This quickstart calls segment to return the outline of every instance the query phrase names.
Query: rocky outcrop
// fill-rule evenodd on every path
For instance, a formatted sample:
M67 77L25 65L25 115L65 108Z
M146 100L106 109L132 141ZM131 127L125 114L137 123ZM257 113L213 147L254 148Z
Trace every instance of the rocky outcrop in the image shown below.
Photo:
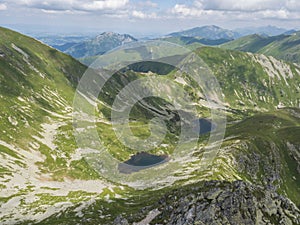
M126 218L125 218L121 215L119 215L114 221L113 223L117 225L129 225L129 224Z
M164 224L176 224L180 225L187 224L274 224L300 224L300 211L291 201L279 195L275 192L264 188L251 185L242 181L238 181L231 183L213 181L204 183L203 187L195 186L189 189L181 190L176 191L166 196L160 200L161 205L158 209L162 212L156 219Z
M182 225L199 224L207 224L211 225L224 224L245 224L249 225L260 224L300 224L300 211L290 200L279 195L275 191L241 181L229 182L213 181L210 181L182 188L180 188L165 195L154 207L161 212L151 223L152 224Z

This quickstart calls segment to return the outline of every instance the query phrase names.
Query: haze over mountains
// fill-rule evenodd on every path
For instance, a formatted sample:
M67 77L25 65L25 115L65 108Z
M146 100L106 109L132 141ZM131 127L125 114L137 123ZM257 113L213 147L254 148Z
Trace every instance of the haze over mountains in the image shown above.
M296 32L293 30L287 30L283 28L279 28L274 26L270 26L251 28L247 28L232 30L224 29L213 24L212 26L197 27L183 31L172 33L158 39L171 42L182 45L189 46L189 48L194 49L203 45L214 46L223 44L240 38L248 35L249 34L255 34L260 36L264 39L272 40L272 37L278 35L290 35ZM127 43L133 43L138 40L129 34L120 34L112 32L105 32L95 37L83 36L66 36L64 37L60 36L38 37L38 39L52 46L57 49L78 59L82 62L88 65L95 59L95 56L104 54L104 53ZM236 50L242 50L241 48Z
M100 55L112 49L122 45L137 41L137 39L136 39L131 36L127 34L119 34L111 32L105 32L101 34L90 40L78 43L67 43L63 45L57 45L53 46L76 58L81 58L89 56Z
M79 132L96 127L98 134L111 155L122 162L130 159L134 154L133 150L124 146L118 140L112 126L111 115L113 101L121 90L133 81L155 75L174 81L187 92L197 109L197 117L210 119L210 109L202 91L190 78L188 74L180 73L174 68L163 63L149 62L141 62L113 74L105 85L96 102L97 122L86 119L82 128L72 120L73 100L79 80L88 68L73 58L31 38L7 29L0 28L0 104L2 108L0 115L1 126L0 147L0 220L1 224L131 224L149 220L154 224L300 224L300 138L300 65L292 63L294 58L284 58L289 54L293 56L299 52L298 34L274 37L250 36L227 43L223 46L209 47L197 42L193 47L196 53L209 67L219 82L224 95L226 115L228 122L224 141L216 158L210 168L204 171L198 170L200 160L203 156L203 149L210 134L199 137L197 149L189 149L189 142L181 148L191 150L190 157L196 157L197 161L192 163L184 158L178 160L186 166L181 170L175 171L171 179L162 184L160 180L155 181L158 188L137 188L137 183L115 183L101 176L88 160L96 159L101 149L91 152L78 147L74 135L74 131ZM157 155L172 155L178 139L180 121L176 110L169 101L151 97L137 103L131 113L130 125L133 133L138 137L143 138L149 134L149 121L158 116L161 120L166 122L168 131L163 143L150 153ZM103 53L126 42L137 42L132 36L104 33L94 40L75 44L69 49L77 49L79 57ZM271 56L248 53L255 47L254 52L263 51ZM155 91L155 83L148 83L147 89ZM194 40L175 37L175 41ZM93 105L87 95L86 105ZM225 49L240 47L242 51ZM285 55L275 55L277 49ZM217 37L221 34L217 28ZM194 43L185 42L187 46ZM281 57L289 61L282 61Z
M256 27L252 27L238 28L234 30L239 33L240 36L244 36L252 34L256 34L268 36L274 36L286 33L293 32L295 31L293 30L288 30L284 28L280 28L275 26L268 25L270 26Z
M214 26L210 26L198 27L183 31L172 33L168 35L176 37L177 36L196 37L202 37L208 39L214 40L219 39L235 39L241 36L240 35L240 34L236 32L218 27L213 25Z
M281 28L274 26L250 27L239 28L233 29L225 29L215 25L210 25L212 26L207 26L197 27L190 29L178 32L175 32L168 35L173 36L201 37L212 40L221 39L236 39L240 37L252 34L258 34L268 36L274 36L282 34L294 32L294 30L289 30L282 28Z

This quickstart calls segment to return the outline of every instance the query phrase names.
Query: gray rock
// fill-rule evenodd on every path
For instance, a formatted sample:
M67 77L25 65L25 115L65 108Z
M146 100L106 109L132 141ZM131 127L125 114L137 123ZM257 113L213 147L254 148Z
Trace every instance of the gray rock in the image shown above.
M120 215L114 220L113 224L116 225L129 225L128 221L126 221L128 220L122 217L124 216Z
M273 224L275 220L279 224L300 224L300 211L291 201L279 195L273 190L257 186L241 181L237 181L232 183L224 182L218 182L218 184L215 182L206 182L201 188L183 192L179 191L168 195L168 199L172 199L172 201L168 201L164 198L160 200L160 206L159 210L163 213L159 216L161 221L166 221L163 223L171 225L176 224L180 225L191 224L243 224L247 225L266 224ZM176 199L171 195L176 196Z

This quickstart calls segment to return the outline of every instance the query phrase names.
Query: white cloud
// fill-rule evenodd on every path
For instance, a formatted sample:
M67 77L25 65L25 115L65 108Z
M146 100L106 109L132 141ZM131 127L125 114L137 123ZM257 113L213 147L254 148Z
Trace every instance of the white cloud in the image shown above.
M199 8L195 7L191 7L181 4L176 4L172 10L171 11L172 14L178 15L182 17L199 17L210 16L214 16L219 17L223 15L223 12L219 11L210 10L206 10Z
M10 2L12 2L15 4L29 7L34 8L51 11L68 11L66 10L73 11L89 11L110 10L114 10L119 9L124 7L128 4L129 0L47 0L43 1L37 0L14 0Z
M8 9L7 8L6 4L2 3L1 5L0 3L0 11L4 10Z
M298 0L288 0L286 4L286 8L291 11L300 11L300 1Z
M158 4L153 2L149 0L145 1L139 2L136 4L141 7L145 7L150 8L148 7L153 8L157 8L158 6Z
M257 13L259 17L260 14L261 16L261 17L265 18L269 18L284 19L288 19L290 14L287 10L281 9L283 10L267 10L261 11Z
M195 17L202 16L204 12L204 10L195 8L192 8L185 5L180 4L176 4L172 10L172 13L180 15L184 17L191 16L191 17Z
M118 9L124 7L130 1L128 0L98 0L96 1L89 2L83 1L87 3L84 3L80 4L78 8L81 9L89 11L99 10L110 9Z
M287 10L300 11L300 1L298 0L195 0L193 6L199 9L208 10L232 11L273 11L287 9Z
M214 10L233 11L252 11L271 10L280 9L285 6L286 2L287 1L281 0L230 0L200 0L196 1L195 5L201 5L203 9L208 10Z
M158 4L150 0L135 2L130 2L130 0L10 0L11 9L18 6L30 8L39 9L44 13L51 14L65 15L76 14L82 14L94 12L96 13L101 12L101 15L108 17L115 18L124 18L131 19L129 18L146 19L156 19L160 16L154 10L158 10Z
M143 19L154 19L158 18L156 13L152 12L154 13L145 13L141 11L133 10L132 12L132 16L136 18Z
M86 14L88 13L83 11L79 11L63 10L52 10L42 9L42 12L49 14L54 14L69 15L79 14L81 15Z
M188 18L206 18L204 17L231 19L235 18L238 19L244 19L248 20L252 18L259 19L298 19L300 16L299 14L300 10L300 0L238 0L195 0L192 5L181 4L177 4L171 9L171 13L177 17Z

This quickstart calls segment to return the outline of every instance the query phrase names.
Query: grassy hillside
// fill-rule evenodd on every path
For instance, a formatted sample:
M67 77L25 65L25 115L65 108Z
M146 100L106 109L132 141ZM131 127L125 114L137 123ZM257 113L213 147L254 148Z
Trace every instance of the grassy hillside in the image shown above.
M299 74L300 68L292 64L282 62L270 57L262 55L247 54L240 52L206 47L195 50L200 56L210 67L219 81L225 95L225 100L232 108L258 111L274 109L278 107L298 107L300 95L299 92L299 85L300 79Z
M131 222L142 220L150 210L161 207L166 201L164 196L182 197L177 190L183 195L203 193L214 189L207 189L203 182L208 180L210 188L216 179L221 182L216 188L220 188L228 194L228 188L240 189L234 185L237 180L241 180L251 186L251 197L261 199L257 215L273 224L280 219L295 221L300 215L291 201L299 207L299 154L300 144L298 139L300 122L299 101L300 68L295 65L282 62L266 56L208 47L197 48L195 51L211 69L221 85L226 103L226 110L228 121L225 139L218 154L211 167L206 171L199 170L199 164L204 154L203 150L209 135L200 136L197 147L190 152L195 161L185 161L182 169L174 172L174 176L163 185L159 179L154 181L160 188L154 190L150 188L137 189L136 183L121 184L108 181L99 175L84 156L89 152L92 159L96 159L99 153L80 148L76 145L73 126L78 130L95 128L110 154L121 161L128 160L135 152L121 143L117 138L111 123L112 104L118 93L131 82L148 76L161 76L167 79L174 80L186 91L196 107L198 118L210 118L210 112L203 94L193 80L186 74L178 73L174 67L162 63L148 62L137 63L114 74L105 85L97 101L97 123L86 120L84 129L72 122L72 105L76 86L86 67L72 58L40 43L33 39L0 27L0 103L2 107L0 114L0 155L2 163L0 167L0 220L2 224L110 224L121 213ZM154 155L171 154L176 146L180 129L178 125L178 113L169 101L154 97L150 97L137 103L130 112L130 127L135 136L142 138L149 136L149 121L157 115L166 122L168 131L162 145L151 151ZM164 207L159 210L166 210L158 220L160 222L173 217L170 208ZM158 91L153 83L149 83L145 90ZM210 204L214 198L205 198L200 201ZM274 213L265 209L274 207L281 213ZM190 150L190 140L181 147ZM245 200L233 198L240 202ZM143 175L147 175L146 169Z
M84 219L73 210L80 207L79 203L65 212L55 214L40 224L51 224L54 220L64 224L72 224L77 222L89 224L120 224L117 220L113 222L120 215L131 223L141 221L153 210L161 212L153 222L164 224L169 221L187 217L187 212L194 212L195 217L205 211L208 216L198 217L199 220L210 219L216 221L229 221L237 223L245 223L250 220L254 223L262 220L256 217L261 216L266 223L279 224L281 220L287 223L296 224L300 221L300 203L299 198L300 189L299 158L300 143L298 138L300 121L300 110L291 108L267 113L260 113L228 126L225 141L209 172L199 172L196 166L189 165L189 169L194 168L190 177L185 180L176 182L172 186L157 190L137 190L126 193L129 197L125 199L116 199L109 204L105 201L99 200L83 209ZM197 202L206 206L200 209L189 210ZM230 198L234 198L231 204L227 202ZM211 211L215 209L220 211L215 214ZM100 218L101 212L107 216ZM225 214L224 207L228 207ZM291 203L290 198L296 205ZM212 218L211 214L217 216ZM223 204L223 208L218 207Z
M275 58L300 64L300 33L299 32L289 35L282 35L269 37L257 35L252 35L244 37L238 39L222 45L220 46L223 48L248 52L264 54L266 55L275 57Z
M171 42L177 44L184 46L190 47L193 49L199 48L200 47L204 45L213 46L222 44L231 41L228 39L218 39L214 40L198 37L188 37L183 36L179 37L168 37L159 39L159 40Z
M42 44L35 40L6 29L1 28L0 33L0 49L1 53L0 62L0 77L1 87L0 89L2 109L0 113L1 123L1 139L3 147L12 145L25 151L38 151L45 155L46 159L43 163L43 170L47 171L56 168L65 168L66 164L65 160L60 158L60 153L71 154L63 147L65 141L63 137L55 143L55 148L51 144L44 140L43 133L47 126L54 126L54 124L61 123L61 131L63 134L63 127L70 127L71 112L72 114L71 106L75 89L78 81L84 72L86 67L76 61L72 58ZM69 171L65 170L65 176ZM53 128L49 127L49 131Z
M93 191L89 191L88 184L79 180L97 179L99 175L89 168L84 160L75 157L76 147L73 135L72 116L72 103L75 89L78 81L86 69L86 67L72 58L33 39L0 27L0 103L1 107L0 118L0 156L1 160L0 173L0 219L2 224L9 223L18 223L17 221L26 219L39 220L51 212L58 210L54 205L58 202L77 202L90 197ZM101 193L101 189L96 191ZM81 197L78 197L79 192Z

